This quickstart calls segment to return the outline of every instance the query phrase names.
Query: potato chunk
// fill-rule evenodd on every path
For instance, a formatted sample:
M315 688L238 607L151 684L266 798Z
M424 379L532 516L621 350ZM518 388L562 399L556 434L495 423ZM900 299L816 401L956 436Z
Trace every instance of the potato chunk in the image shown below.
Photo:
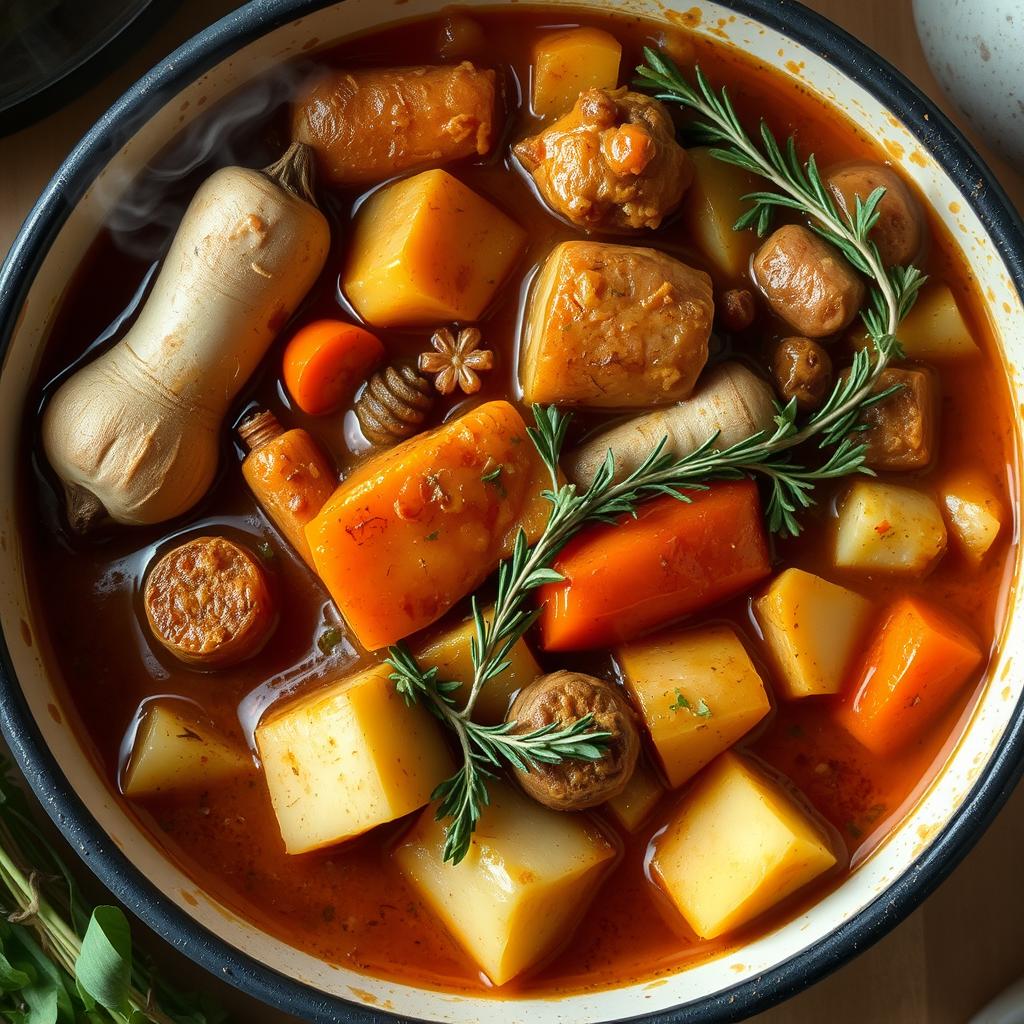
M637 764L632 776L622 792L605 803L603 807L626 832L634 832L646 821L666 791L653 768L642 759Z
M872 615L872 603L855 592L799 569L791 568L779 575L765 594L754 602L754 611L778 670L782 691L786 697L793 699L840 692L851 659Z
M426 809L393 855L397 864L436 916L496 986L501 985L550 955L567 942L599 884L616 860L617 850L585 815L563 814L540 807L506 784L492 782L489 787L491 799L476 829L468 855L457 865L443 862L444 824L434 820L434 807Z
M462 598L478 587L511 551L520 526L532 544L546 525L550 506L540 493L550 485L550 475L527 434L522 418L508 402L498 401L480 405L434 430L417 436L364 462L345 479L305 530L316 570L359 642L370 651L386 646L436 622Z
M147 704L133 740L128 764L124 772L121 787L126 796L137 797L184 789L207 787L254 769L252 757L244 748L230 743L213 728L196 722L188 705L176 707L163 702Z
M817 338L833 334L847 327L864 304L865 290L862 280L835 248L805 227L797 225L786 225L776 230L763 244L754 257L752 267L754 277L774 312L804 337Z
M521 254L525 243L525 232L500 210L443 170L430 170L381 189L362 205L354 222L348 262L342 276L342 288L360 315L369 323L380 327L431 326L448 321L472 321L479 318Z
M554 114L561 114L570 109L581 92L589 88L613 89L618 83L621 45L610 33L595 28L583 27L546 33L535 43L533 55L532 104L534 113L542 117Z
M965 358L978 355L979 349L961 313L952 291L946 284L933 284L924 288L911 309L898 328L897 335L907 358L935 362Z
M946 550L947 534L939 507L929 495L907 487L868 481L858 481L850 488L839 513L834 559L838 567L872 572L877 571L924 577Z
M685 798L666 830L655 839L651 870L654 878L692 929L703 939L716 938L749 922L835 865L836 859L823 832L777 781L767 777L747 760L727 752L708 768Z
M1003 504L994 487L977 475L970 472L960 472L950 477L941 487L942 501L947 523L961 550L973 566L980 566L999 534L1005 517Z
M746 733L766 715L771 707L763 682L735 631L727 625L714 625L691 630L671 629L620 647L615 655L626 686L641 711L670 785L677 788Z
M527 403L556 403L594 408L635 408L678 401L689 396L706 362L713 315L712 291L709 276L653 249L583 241L568 241L557 246L548 257L532 290L520 364L520 379Z
M875 470L900 471L923 469L932 461L935 451L936 422L938 417L938 405L935 376L928 370L889 367L882 371L873 390L877 393L898 385L900 389L887 398L869 407L862 415L861 422L868 428L855 434L854 440L867 446L865 464ZM848 377L848 371L843 371L842 378Z
M398 174L430 165L488 153L498 133L495 124L495 73L464 62L456 66L424 66L389 69L330 71L312 82L293 107L293 138L314 147L320 172L333 185L364 185L383 181Z
M538 677L542 671L524 639L520 638L506 655L509 666L504 672L487 682L480 691L474 707L473 719L490 725L502 722L515 693ZM475 631L474 622L471 618L442 635L426 642L417 649L417 657L424 668L438 667L440 680L463 681L463 687L452 694L460 706L464 706L473 676L473 666L471 656L471 641ZM485 619L490 620L490 610L484 610Z
M436 721L422 706L407 706L389 678L390 667L384 663L342 679L327 688L312 693L260 722L255 735L272 803L288 854L298 854L333 844L410 813L427 803L436 784L453 773L455 766Z

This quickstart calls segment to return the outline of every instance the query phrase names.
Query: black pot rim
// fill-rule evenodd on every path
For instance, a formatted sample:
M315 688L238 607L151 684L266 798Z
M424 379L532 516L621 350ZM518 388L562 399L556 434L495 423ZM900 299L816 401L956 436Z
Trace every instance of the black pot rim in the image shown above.
M248 994L306 1021L384 1024L395 1017L319 991L269 968L212 934L161 893L107 836L72 788L41 735L16 678L5 638L0 632L0 728L30 786L67 839L114 896L178 950ZM636 1018L658 1024L709 1024L739 1020L791 996L831 972L886 934L926 897L960 862L1001 808L1024 770L1024 700L1020 701L984 773L951 820L913 864L872 903L819 942L762 975L677 1008ZM94 177L135 130L179 90L250 41L298 17L329 5L332 0L254 0L192 38L138 81L90 129L51 180L27 218L0 272L0 357L6 355L21 304L56 235ZM985 228L1007 266L1018 291L1024 298L1024 225L995 178L959 130L895 68L837 26L792 0L720 0L738 13L758 21L818 53L887 106L943 166Z

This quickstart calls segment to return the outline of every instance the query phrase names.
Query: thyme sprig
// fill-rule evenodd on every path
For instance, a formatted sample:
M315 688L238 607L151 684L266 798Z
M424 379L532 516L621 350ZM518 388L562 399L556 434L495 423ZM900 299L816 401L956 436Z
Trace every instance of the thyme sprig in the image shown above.
M668 58L645 48L646 64L638 68L637 85L654 90L657 98L689 107L699 115L697 127L714 144L713 156L764 177L777 191L760 191L746 197L753 205L734 226L738 231L754 226L762 236L769 228L776 208L788 208L806 214L817 233L837 247L873 283L862 316L873 346L857 352L847 375L839 380L822 406L801 425L795 400L776 409L773 429L760 431L726 448L716 447L717 433L688 455L678 457L667 451L665 437L638 467L618 482L611 450L584 492L560 480L558 463L570 419L553 408L533 407L536 424L528 433L551 475L551 487L542 493L551 506L546 529L532 546L520 530L510 557L499 566L495 602L489 620L473 597L474 634L470 643L474 675L466 703L459 711L451 694L462 684L438 680L436 670L424 670L403 644L389 650L392 677L407 702L423 701L455 732L462 750L463 766L435 789L438 820L449 820L443 857L457 863L468 851L473 830L488 800L487 783L503 763L522 771L570 758L593 760L602 756L609 734L590 731L590 715L560 729L553 726L514 737L515 722L483 727L470 718L483 685L508 668L510 650L536 621L541 609L525 607L530 592L563 578L551 566L562 547L584 525L636 514L639 503L662 494L690 502L689 492L707 489L709 481L756 476L768 483L766 515L770 531L795 537L800 531L799 514L814 505L813 490L819 482L857 473L873 475L865 463L866 446L856 440L864 411L896 390L877 390L878 379L890 360L902 354L894 332L911 307L925 278L915 266L886 268L869 233L877 222L884 189L877 189L865 200L857 199L853 213L841 213L824 185L812 154L801 163L792 137L782 149L763 122L760 147L746 134L724 89L716 94L698 68L694 89ZM793 460L793 450L813 440L820 449L831 449L821 466L807 467Z

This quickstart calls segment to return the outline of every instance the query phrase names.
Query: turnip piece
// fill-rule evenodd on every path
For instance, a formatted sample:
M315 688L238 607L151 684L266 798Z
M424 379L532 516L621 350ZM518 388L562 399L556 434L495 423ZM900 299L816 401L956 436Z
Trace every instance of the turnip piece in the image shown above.
M581 487L588 486L610 449L615 460L615 479L620 480L640 465L662 438L668 438L664 451L680 457L690 454L717 432L715 448L724 449L758 432L772 428L775 406L770 386L741 364L729 361L708 371L691 398L672 406L656 410L628 420L588 440L564 459L563 468L569 480Z
M207 492L217 468L221 422L230 404L318 276L329 250L329 226L312 199L310 149L295 143L278 162L262 171L232 166L216 171L201 185L185 213L151 293L134 325L118 344L73 374L55 393L44 412L42 431L46 456L65 487L68 523L75 532L86 533L105 519L128 525L157 524L186 512Z

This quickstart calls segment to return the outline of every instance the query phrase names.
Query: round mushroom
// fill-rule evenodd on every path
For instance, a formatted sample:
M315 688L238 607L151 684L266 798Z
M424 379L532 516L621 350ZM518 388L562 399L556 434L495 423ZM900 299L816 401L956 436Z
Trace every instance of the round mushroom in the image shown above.
M527 794L542 804L556 810L575 811L593 807L620 794L632 776L640 749L640 739L635 714L619 688L599 678L578 672L563 670L541 676L522 689L509 709L506 720L517 722L516 734L528 733L553 723L566 727L588 714L593 715L593 730L612 733L605 755L596 761L565 760L557 764L539 765L517 775L518 782Z
M771 357L771 370L777 391L784 403L796 398L798 407L804 412L819 408L824 401L832 382L832 363L827 351L816 341L802 337L788 337L779 342Z

